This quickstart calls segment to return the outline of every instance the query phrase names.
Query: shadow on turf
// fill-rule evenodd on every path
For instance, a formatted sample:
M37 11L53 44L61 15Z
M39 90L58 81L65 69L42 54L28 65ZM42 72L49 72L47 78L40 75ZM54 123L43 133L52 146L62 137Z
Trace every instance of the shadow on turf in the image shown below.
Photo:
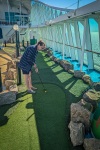
M7 124L7 123L9 119L7 116L3 116L1 117L0 118L0 126L2 126L6 124Z
M33 102L29 102L28 104L27 102L26 108L29 109L33 109L34 105L33 107Z
M18 93L16 97L17 99L22 97L26 95L27 95L27 90L19 93Z
M33 109L34 108L33 103L34 102L29 102L28 104L27 102L26 108L29 109ZM35 113L34 112L25 120L28 121Z
M26 100L25 98L24 100L17 100L17 101L13 103L0 106L0 126L2 126L6 124L7 124L8 120L9 120L8 116L5 116L5 115L9 110L10 109L12 108L13 110L13 107L19 103L24 101L25 100ZM26 95L27 93L27 91L23 91L25 92L22 92L18 94L17 94L16 98L17 96L17 99L22 97ZM16 109L15 107L14 109Z
M8 104L0 106L0 126L2 126L6 124L7 124L7 123L9 119L8 116L10 115L6 116L8 115L5 115L9 110L10 109L19 103L19 101L17 102L15 102L11 104Z

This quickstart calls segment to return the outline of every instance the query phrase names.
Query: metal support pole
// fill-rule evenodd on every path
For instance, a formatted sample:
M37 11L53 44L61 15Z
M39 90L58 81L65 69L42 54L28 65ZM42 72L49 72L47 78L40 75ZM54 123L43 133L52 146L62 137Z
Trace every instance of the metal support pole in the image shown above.
M65 38L66 28L65 24L64 22L63 29L63 51L62 49L63 61L64 59L65 47L65 40L66 36Z
M2 92L2 82L1 71L1 67L0 69L0 92Z
M6 48L6 39L4 42Z
M17 85L21 85L21 70L18 66L18 63L20 62L16 62L17 75Z
M19 33L16 29L15 31L16 39L16 58L19 57L19 45L20 47L19 42ZM20 85L21 83L21 71L19 67L18 66L18 62L16 62L17 76L17 85Z
M20 1L20 25L22 25L22 15L21 17L22 5Z
M82 71L84 60L84 52L85 46L86 40L85 42L86 38L86 24L87 22L85 18L84 23L84 30L83 37L82 46L81 57L80 70L81 71Z
M27 40L27 48L29 46L29 42Z
M24 38L22 41L22 45L24 48Z
M16 35L16 58L19 57L19 33L16 29L15 33Z

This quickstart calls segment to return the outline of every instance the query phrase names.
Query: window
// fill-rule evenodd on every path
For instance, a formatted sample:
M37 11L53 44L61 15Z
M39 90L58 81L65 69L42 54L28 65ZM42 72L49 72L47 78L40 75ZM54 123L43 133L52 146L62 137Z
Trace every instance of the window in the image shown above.
M98 23L92 18L89 19L90 29L91 41L92 47L92 51L95 52L99 52L100 54L99 43L99 30ZM93 53L93 54L94 68L98 68L98 66L100 70L100 55Z

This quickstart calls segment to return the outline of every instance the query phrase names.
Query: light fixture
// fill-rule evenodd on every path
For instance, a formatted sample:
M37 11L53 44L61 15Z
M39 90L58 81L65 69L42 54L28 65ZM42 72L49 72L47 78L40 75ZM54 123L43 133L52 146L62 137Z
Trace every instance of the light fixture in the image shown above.
M19 27L16 23L13 27L14 30L17 31L19 30Z
M15 31L16 43L16 58L19 57L19 46L20 48L19 43L19 33L18 29L19 31L19 27L16 23L13 27L14 31Z

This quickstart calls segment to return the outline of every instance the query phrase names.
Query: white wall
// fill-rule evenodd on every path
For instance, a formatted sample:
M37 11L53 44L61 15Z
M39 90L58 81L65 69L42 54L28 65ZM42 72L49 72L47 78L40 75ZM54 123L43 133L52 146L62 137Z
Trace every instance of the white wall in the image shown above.
M14 32L14 30L12 30L6 37L6 35L11 29L12 27L13 29L13 25L1 25L0 23L0 28L2 28L3 37L3 41L6 40L8 40L10 38L10 34L11 36ZM2 0L2 2L0 2L0 21L6 20L5 19L5 12L8 12L7 0ZM20 13L20 4L19 7L9 7L9 11L12 12ZM27 13L26 9L22 8L22 12L23 14L27 14Z
M1 4L0 2L0 20L3 19L5 19L5 12L8 12L8 9L7 2L6 4L4 0L4 3L3 0ZM9 11L12 12L16 12L20 13L20 9L16 8L17 7L11 7L9 8L10 10ZM27 14L27 12L23 7L22 9L22 13ZM18 7L20 8L20 6Z

